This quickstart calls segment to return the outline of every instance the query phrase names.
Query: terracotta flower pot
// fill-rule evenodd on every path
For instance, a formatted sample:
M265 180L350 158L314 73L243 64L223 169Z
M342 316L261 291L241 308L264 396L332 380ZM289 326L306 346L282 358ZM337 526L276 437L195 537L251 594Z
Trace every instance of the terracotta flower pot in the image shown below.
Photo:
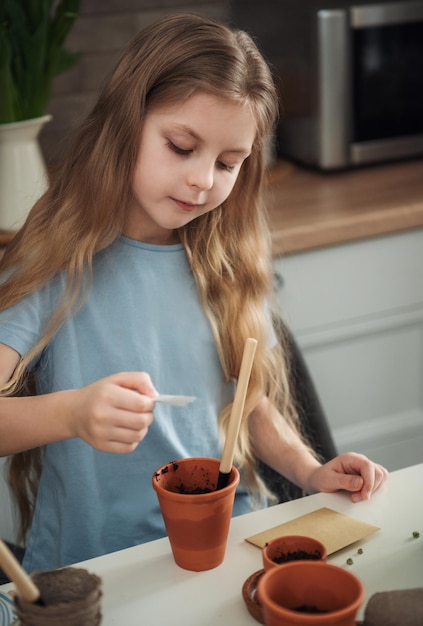
M364 597L364 589L360 580L352 573L338 566L322 561L306 561L290 562L279 567L272 568L265 572L259 581L258 588L259 597L263 607L264 618L266 626L355 626L355 617Z
M264 569L266 570L291 561L304 560L321 560L325 561L327 557L327 550L323 543L316 539L311 537L299 535L287 535L272 539L262 548L262 556Z
M238 470L232 466L228 486L216 491L220 460L208 458L188 458L171 462L161 467L153 474L152 483L157 494L166 529L175 561L182 568L195 571L201 571L211 569L222 563L225 553L236 488L240 479Z

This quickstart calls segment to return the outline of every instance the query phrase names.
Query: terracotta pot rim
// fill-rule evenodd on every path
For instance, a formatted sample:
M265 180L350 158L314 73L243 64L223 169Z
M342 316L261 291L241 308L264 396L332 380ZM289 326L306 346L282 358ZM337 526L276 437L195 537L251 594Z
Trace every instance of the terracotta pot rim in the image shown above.
M285 607L275 601L266 593L267 600L270 607L281 615L300 625L303 624L320 624L325 626L333 623L346 612L356 612L363 602L365 593L363 584L359 578L354 574L337 565L320 560L304 560L302 561L291 561L265 571L259 582L260 594L262 598L264 584L266 580L274 576L280 575L281 569L285 572L297 568L323 568L332 570L337 572L340 576L344 575L348 578L356 583L358 593L357 598L346 607L330 611L330 617L327 613L319 614L312 614L300 613Z
M266 544L266 545L270 545L270 544L279 540L294 539L298 540L302 540L304 539L316 541L317 543L321 543L323 546L323 543L318 539L309 535L299 534L288 534L284 535L281 535L277 537L275 537L269 540Z
M215 490L207 493L197 494L187 494L170 491L162 487L158 478L162 470L168 466L182 464L187 461L191 462L195 462L199 464L207 462L208 463L212 462L216 467L216 482L218 477L218 469L220 464L220 460L212 457L187 457L165 463L156 469L152 476L152 486L158 494L166 491L166 497L171 500L189 502L193 501L197 503L206 502L211 499L216 499L218 494L225 495L228 490L232 490L234 485L237 487L240 481L240 475L238 469L233 465L230 473L230 479L228 485L218 491Z
M319 560L324 561L328 558L327 549L323 542L316 538L308 535L293 534L281 535L270 540L262 547L262 558L265 569L272 567L278 567L289 562L304 560L310 561ZM286 554L300 550L311 553L316 551L320 553L320 558L302 559L295 559L279 562L274 561L270 553L273 549L281 554ZM314 544L308 547L304 544ZM287 550L284 552L284 547Z

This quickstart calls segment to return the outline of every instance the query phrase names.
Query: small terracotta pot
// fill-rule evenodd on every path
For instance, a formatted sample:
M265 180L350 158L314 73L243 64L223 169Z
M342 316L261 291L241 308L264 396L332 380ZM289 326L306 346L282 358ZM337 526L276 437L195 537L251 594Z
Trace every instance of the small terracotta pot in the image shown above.
M275 538L268 542L262 549L262 557L264 569L266 570L291 561L304 560L321 560L326 561L327 557L327 550L323 543L316 539L311 537L299 535L288 535Z
M352 573L338 566L322 561L306 561L288 562L280 567L272 568L265 572L258 583L258 594L263 607L264 618L266 626L355 626L355 617L364 597L364 589L360 580Z
M220 463L219 459L205 458L188 458L171 462L161 467L153 474L152 483L156 491L175 562L182 568L195 571L201 571L211 569L222 563L225 553L236 488L240 479L238 470L232 466L228 485L224 488L216 491Z

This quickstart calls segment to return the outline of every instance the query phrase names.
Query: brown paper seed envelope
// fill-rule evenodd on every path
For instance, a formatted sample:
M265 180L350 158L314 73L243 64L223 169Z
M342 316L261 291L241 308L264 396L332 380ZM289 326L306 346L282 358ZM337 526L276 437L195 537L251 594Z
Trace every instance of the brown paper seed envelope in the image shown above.
M320 540L326 547L329 555L381 529L377 527L345 515L325 507L317 510L247 538L244 540L261 548L273 538L285 535L306 535Z

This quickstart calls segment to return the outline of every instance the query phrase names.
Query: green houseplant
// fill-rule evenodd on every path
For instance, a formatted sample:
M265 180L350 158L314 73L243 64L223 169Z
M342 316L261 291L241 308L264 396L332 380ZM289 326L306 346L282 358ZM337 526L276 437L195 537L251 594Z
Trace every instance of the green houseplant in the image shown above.
M68 51L64 46L65 40L79 12L80 0L3 0L0 4L0 92L3 96L0 100L0 123L8 123L35 118L44 114L51 92L53 79L58 74L72 67L80 59L80 54Z
M23 224L30 209L46 188L47 182L47 172L38 142L38 135L44 124L52 118L45 114L55 76L73 66L80 59L80 54L65 49L65 41L79 13L80 0L0 0L0 230L15 231Z

